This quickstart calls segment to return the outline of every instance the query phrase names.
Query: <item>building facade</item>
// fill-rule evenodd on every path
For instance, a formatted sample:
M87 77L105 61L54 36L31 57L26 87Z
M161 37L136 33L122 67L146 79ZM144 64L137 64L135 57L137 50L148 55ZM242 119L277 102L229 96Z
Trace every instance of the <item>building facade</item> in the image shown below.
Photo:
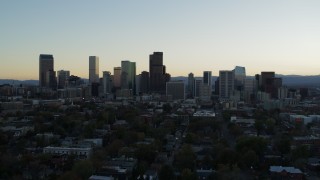
M167 82L166 85L166 93L167 97L171 97L173 101L174 100L184 100L185 98L185 87L184 82L180 81L170 81L172 82Z
M42 87L47 87L51 88L55 82L51 82L54 81L55 77L52 76L55 74L54 69L54 60L53 55L44 54L40 54L39 59L39 86Z
M99 57L97 56L89 56L89 84L95 83L99 83Z
M165 78L166 71L165 67L163 64L163 52L155 52L149 56L149 64L150 82L150 91L153 92L162 93L165 91L166 81L166 76Z
M60 70L61 71L57 71L57 77L58 89L63 89L67 87L68 85L68 80L70 76L70 71Z
M135 94L136 88L135 77L136 79L136 64L135 62L131 62L127 60L121 62L121 89L128 89L132 90L133 94Z
M234 73L233 71L229 71L225 70L226 71L219 71L219 97L222 98L230 98L234 90Z

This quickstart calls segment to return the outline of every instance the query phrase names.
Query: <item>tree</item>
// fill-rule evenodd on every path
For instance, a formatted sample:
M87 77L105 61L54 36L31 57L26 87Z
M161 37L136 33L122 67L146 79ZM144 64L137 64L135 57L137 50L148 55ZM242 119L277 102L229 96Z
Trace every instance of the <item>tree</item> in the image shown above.
M217 162L220 164L229 165L229 168L232 170L233 169L233 165L237 163L238 156L237 152L232 149L228 148L226 148L220 152L218 157Z
M108 155L112 156L114 157L118 155L119 150L123 147L124 147L124 145L123 141L117 139L115 140L109 145L108 145L107 149Z
M78 162L77 162L72 169L72 171L76 173L78 175L83 179L87 179L92 175L93 171L93 166L91 161L89 160L82 160Z
M260 137L242 137L237 141L236 148L239 153L244 153L250 150L254 151L258 156L264 155L263 154L263 153L266 149L267 148L267 144L266 140Z
M137 158L139 159L137 160L147 161L145 162L151 163L153 162L157 153L156 150L156 145L155 147L152 143L151 145L139 145L135 153Z
M72 171L68 171L66 172L59 177L58 180L72 180L70 179L75 180L81 180L81 177L74 172Z
M274 128L276 123L275 119L271 118L267 119L267 120L265 124L266 126L266 131L271 134L275 133L274 132Z
M263 124L262 120L256 120L254 125L257 132L257 136L258 136L262 133L261 132L264 128L264 122Z
M175 157L177 167L181 170L185 169L189 169L193 170L195 165L196 156L193 151L190 145L183 145L183 146L180 150Z
M164 106L162 107L164 112L169 113L171 113L172 109L171 105L168 103L162 105Z
M181 173L181 179L186 180L197 180L198 179L195 173L194 173L189 169L183 169Z
M308 146L304 145L299 145L293 150L292 150L291 154L291 158L294 160L300 159L300 158L304 159L308 158L309 154L309 151Z
M175 177L174 172L172 167L168 165L165 165L161 167L159 174L159 180L171 180L175 179Z
M239 162L240 166L244 168L249 168L256 167L259 163L259 159L257 155L253 150L250 150L248 151L241 156Z
M283 156L284 154L288 154L290 152L291 148L291 140L288 136L284 135L283 135L279 138L281 139L276 139L275 141L275 145L277 149L281 154Z

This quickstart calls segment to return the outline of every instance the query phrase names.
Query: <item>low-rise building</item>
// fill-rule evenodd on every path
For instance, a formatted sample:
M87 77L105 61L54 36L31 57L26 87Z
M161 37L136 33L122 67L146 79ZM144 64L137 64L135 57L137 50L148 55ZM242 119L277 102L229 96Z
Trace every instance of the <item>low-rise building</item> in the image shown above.
M92 148L88 148L70 147L53 147L50 146L43 148L43 153L53 154L60 155L76 155L78 158L83 159L89 158L92 152Z
M271 176L272 179L287 179L302 180L304 176L304 175L301 170L293 167L274 166L270 166L270 169L269 169Z

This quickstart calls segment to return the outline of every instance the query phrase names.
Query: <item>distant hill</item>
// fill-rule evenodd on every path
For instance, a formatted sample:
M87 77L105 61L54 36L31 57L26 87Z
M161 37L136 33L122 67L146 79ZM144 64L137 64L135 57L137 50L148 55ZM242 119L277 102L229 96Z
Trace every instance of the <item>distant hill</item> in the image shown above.
M299 86L301 87L320 86L320 75L307 76L295 75L285 75L277 74L276 77L281 77L283 81L283 85L290 86ZM4 84L17 85L23 84L24 85L38 85L39 80L24 80L4 79L0 79L0 85ZM183 76L179 76L177 77L171 77L171 80L176 81L183 81L186 85L188 82L188 77ZM217 76L212 76L212 80L214 84L215 80L216 82ZM197 79L201 79L203 77L194 77ZM86 82L89 80L87 79L82 79ZM252 77L253 78L254 77L250 76L248 77Z
M320 86L320 75L307 76L295 75L276 75L276 77L281 77L283 81L283 85L290 86L311 87L309 86ZM172 77L171 80L176 81L183 81L186 85L188 82L188 77L180 76L178 77ZM212 76L212 79L213 83L215 82L217 78L216 76ZM200 77L195 77L200 79L202 78ZM252 78L254 77L250 76L248 77L252 77Z
M320 86L320 75L307 76L295 75L276 75L276 77L281 77L283 81L283 84L289 86Z
M39 83L39 81L37 80L22 80L6 79L0 79L0 85L6 84L15 85L21 85L19 84L26 85L38 85Z

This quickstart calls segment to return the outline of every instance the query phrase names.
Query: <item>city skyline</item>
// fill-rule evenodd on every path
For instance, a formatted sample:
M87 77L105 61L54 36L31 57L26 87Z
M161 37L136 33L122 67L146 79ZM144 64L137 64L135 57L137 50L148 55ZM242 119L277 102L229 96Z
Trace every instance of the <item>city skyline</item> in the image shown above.
M181 1L176 2L166 1L156 2L144 1L134 2L126 1L126 3L97 1L93 3L82 1L75 1L65 2L61 1L53 2L27 1L29 2L2 2L0 8L0 22L2 23L0 49L0 68L0 79L16 79L20 80L31 79L38 80L38 60L39 54L53 54L55 62L55 70L69 70L71 74L84 78L88 78L88 56L93 55L100 57L99 75L104 71L113 72L113 68L121 66L121 61L127 59L136 62L137 75L144 71L149 71L149 54L159 51L163 52L163 61L166 66L166 71L173 76L186 76L191 72L196 76L201 76L204 70L212 71L212 76L217 76L220 70L230 70L239 65L246 67L247 74L251 76L262 71L274 71L280 74L319 75L320 60L320 53L318 49L320 45L320 25L318 21L320 17L320 1L286 1L250 2L226 1L222 2L212 1L207 1L200 3Z

